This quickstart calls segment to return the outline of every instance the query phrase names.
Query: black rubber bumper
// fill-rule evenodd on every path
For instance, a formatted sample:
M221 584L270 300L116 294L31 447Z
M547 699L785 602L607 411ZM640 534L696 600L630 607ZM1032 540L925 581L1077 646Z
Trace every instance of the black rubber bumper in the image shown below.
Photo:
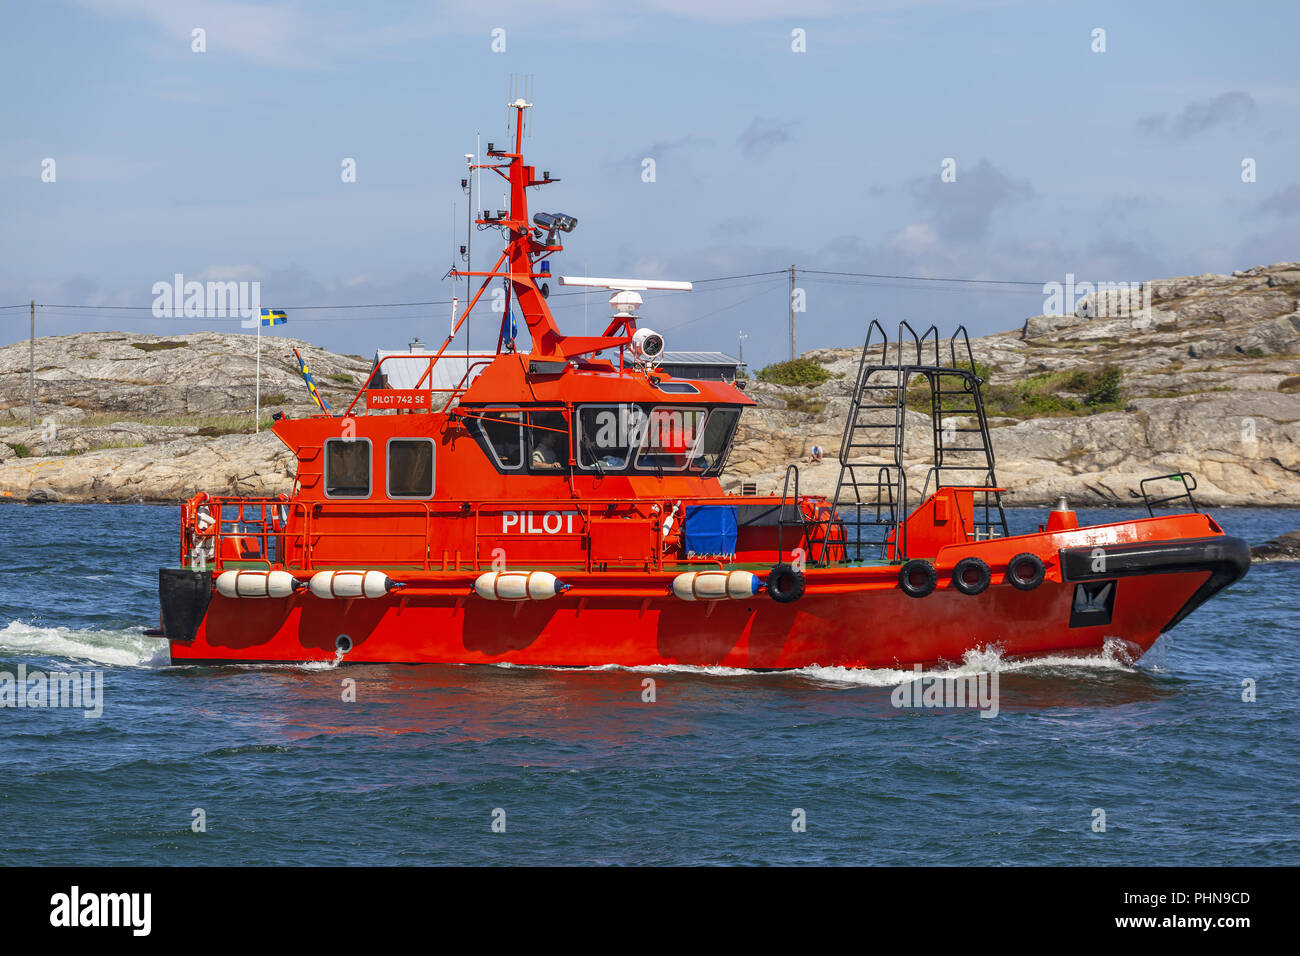
M211 572L182 568L162 568L159 572L159 589L162 631L166 639L183 642L193 642L210 602L213 587Z
M1060 549L1059 556L1063 579L1069 583L1145 575L1199 572L1209 572L1209 577L1160 631L1167 632L1216 593L1245 576L1251 564L1250 547L1244 539L1226 536L1213 536L1203 538L1111 545L1088 546Z

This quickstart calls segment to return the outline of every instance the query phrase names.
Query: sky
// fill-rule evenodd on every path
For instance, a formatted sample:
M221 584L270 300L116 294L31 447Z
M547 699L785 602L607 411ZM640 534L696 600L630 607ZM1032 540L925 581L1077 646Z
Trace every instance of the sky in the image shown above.
M554 273L697 280L695 292L647 293L640 322L664 333L670 349L738 350L753 368L789 357L790 265L801 293L797 349L860 345L870 319L979 334L1016 328L1044 308L1044 283L1140 281L1300 259L1300 91L1294 51L1300 4L1277 3L684 0L402 3L319 0L4 0L0 62L0 345L28 337L28 302L36 299L38 335L112 329L168 335L208 328L240 332L238 320L154 317L154 284L172 279L260 281L262 302L288 311L285 333L346 354L403 347L413 335L437 344L447 332L453 283L444 278L465 238L464 154L505 139L511 75L533 77L527 160L562 180L531 193L532 211L564 211L580 223L551 262ZM600 333L609 313L606 293L551 296L562 329ZM494 231L474 234L475 265L501 244ZM492 315L471 328L475 349L496 342ZM481 207L500 207L500 189L485 178ZM355 182L344 182L344 161L355 162Z

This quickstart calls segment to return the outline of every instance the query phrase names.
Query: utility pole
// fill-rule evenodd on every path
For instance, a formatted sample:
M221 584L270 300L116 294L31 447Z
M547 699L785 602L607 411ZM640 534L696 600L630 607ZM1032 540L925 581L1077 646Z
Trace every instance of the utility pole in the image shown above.
M35 302L31 299L30 308L30 331L29 354L29 429L34 429L35 425L34 416L34 382L35 360Z
M796 272L794 264L790 265L790 298L789 303L790 311L789 315L790 321L790 360L793 361L796 357L796 325L794 300L795 294Z
M738 330L738 340L739 356L738 354L739 364L743 366L744 362L743 357L743 340L748 337L742 330Z

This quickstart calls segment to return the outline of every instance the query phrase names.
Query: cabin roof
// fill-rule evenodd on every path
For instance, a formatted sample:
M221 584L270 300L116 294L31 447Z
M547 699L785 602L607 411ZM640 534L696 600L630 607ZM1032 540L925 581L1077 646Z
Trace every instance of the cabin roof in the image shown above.
M578 362L537 363L541 371L529 372L531 356L525 354L500 356L478 376L461 398L464 403L516 403L520 404L568 402L599 403L649 402L657 404L697 405L722 403L749 406L755 403L741 391L726 382L679 379L660 371L649 373L643 370L628 369L621 372L612 363L600 361ZM682 391L667 390L677 383L682 387Z

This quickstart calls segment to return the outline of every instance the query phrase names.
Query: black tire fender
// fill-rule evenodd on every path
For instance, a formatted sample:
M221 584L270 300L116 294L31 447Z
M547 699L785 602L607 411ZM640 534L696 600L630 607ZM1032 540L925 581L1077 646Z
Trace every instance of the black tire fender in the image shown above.
M765 587L767 592L772 599L779 603L791 603L798 600L804 595L806 588L806 581L805 574L786 562L773 567L766 578Z
M906 594L911 597L918 598L925 597L936 589L938 577L937 572L932 563L924 559L912 559L903 564L899 571L898 586Z
M1033 590L1043 582L1045 575L1045 565L1041 558L1036 554L1025 552L1016 555L1008 562L1005 578L1013 587L1023 591Z
M974 557L967 557L960 560L954 567L951 573L951 583L953 588L967 595L978 595L989 587L992 577L991 571L988 564L980 558Z

